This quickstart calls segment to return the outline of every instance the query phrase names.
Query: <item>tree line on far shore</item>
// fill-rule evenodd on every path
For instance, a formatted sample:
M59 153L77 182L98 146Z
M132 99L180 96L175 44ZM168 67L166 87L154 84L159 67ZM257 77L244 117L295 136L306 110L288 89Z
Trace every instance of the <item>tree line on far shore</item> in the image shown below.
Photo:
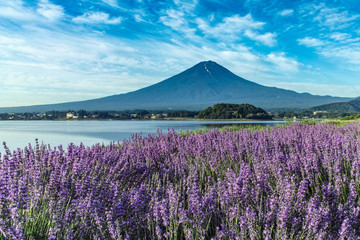
M216 104L212 107L209 107L199 113L198 118L203 119L272 119L272 118L266 111L261 108L256 107L250 104L226 104L222 103L220 104Z
M37 112L31 113L0 113L0 120L146 120L155 119L159 120L176 119L257 119L261 120L278 119L292 119L295 117L298 119L325 118L329 118L358 119L360 115L358 112L350 113L335 111L315 111L298 109L298 110L285 109L267 112L261 108L256 107L250 104L230 104L220 103L200 111L176 110L139 110L117 111L87 111L83 110L53 111L42 113Z
M117 120L131 120L162 119L185 118L216 119L271 119L271 116L267 114L267 112L262 109L249 104L216 104L213 106L201 111L173 110L155 110L151 111L145 110L119 111L92 111L80 110L76 111L72 110L64 111L51 111L43 113L36 112L34 113L0 113L0 120L66 120L64 119L73 120L96 120L100 119Z

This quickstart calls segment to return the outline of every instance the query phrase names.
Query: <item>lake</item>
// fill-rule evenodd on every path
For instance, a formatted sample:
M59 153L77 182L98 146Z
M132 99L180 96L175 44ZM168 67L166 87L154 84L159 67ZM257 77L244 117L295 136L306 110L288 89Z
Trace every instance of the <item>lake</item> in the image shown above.
M130 120L128 121L0 121L0 137L1 143L5 141L10 150L14 150L19 147L22 148L30 143L33 145L35 144L35 139L38 138L40 143L50 144L51 146L66 145L70 143L78 144L82 143L89 146L98 143L102 143L107 144L113 141L119 142L130 137L135 133L139 133L143 136L156 133L158 129L165 133L169 130L173 129L177 131L183 131L201 129L211 129L216 127L246 125L271 125L284 124L284 121L154 121L138 121ZM3 147L0 147L0 152L4 153Z

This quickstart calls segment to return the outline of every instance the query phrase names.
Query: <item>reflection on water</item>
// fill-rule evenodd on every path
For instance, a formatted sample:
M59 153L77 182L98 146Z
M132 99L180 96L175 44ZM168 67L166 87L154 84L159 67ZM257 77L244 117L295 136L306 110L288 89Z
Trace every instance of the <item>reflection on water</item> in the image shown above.
M226 126L241 126L270 125L285 124L281 121L192 121L0 121L0 140L6 142L8 147L13 150L18 147L22 148L30 143L34 145L36 137L41 142L52 146L67 145L70 143L78 144L82 143L89 146L98 143L102 143L107 144L113 141L120 142L131 137L132 134L139 133L143 136L156 133L157 129L165 133L173 128L176 131L184 131L202 129L209 129L218 128ZM4 152L1 147L0 152Z

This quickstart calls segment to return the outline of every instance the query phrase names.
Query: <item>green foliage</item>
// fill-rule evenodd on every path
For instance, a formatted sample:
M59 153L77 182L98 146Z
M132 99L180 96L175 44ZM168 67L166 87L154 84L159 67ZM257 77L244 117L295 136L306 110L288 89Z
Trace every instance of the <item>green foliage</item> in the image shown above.
M343 117L341 120L356 120L360 119L360 114L355 114L357 115L352 115Z
M229 104L219 103L221 104L216 104L212 107L209 107L199 113L198 118L205 119L271 119L267 112L262 109L249 104Z
M316 123L316 121L312 119L308 120L304 120L300 122L303 124L310 125L315 125Z
M189 111L182 110L178 111L173 111L168 113L167 116L167 117L172 118L194 118L200 113L197 111Z

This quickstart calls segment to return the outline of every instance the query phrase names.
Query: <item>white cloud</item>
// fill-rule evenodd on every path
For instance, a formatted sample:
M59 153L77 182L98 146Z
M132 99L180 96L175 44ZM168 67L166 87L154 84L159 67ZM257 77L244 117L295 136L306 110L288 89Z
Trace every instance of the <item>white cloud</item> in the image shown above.
M56 103L92 99L129 91L134 89L123 88L120 83L128 81L129 77L136 85L136 76L130 76L125 71L117 74L104 73L100 75L94 74L85 75L80 72L65 71L62 69L55 70L37 66L21 66L2 64L0 67L0 77L2 80L2 85L0 97L1 106L18 106L51 103Z
M207 24L204 20L198 19L198 24L200 29L204 32L215 36L228 35L234 36L245 31L249 29L260 29L266 24L263 22L259 22L254 20L250 14L245 15L247 16L242 17L238 15L233 16L224 18L222 23L220 23L213 27Z
M337 70L333 72L340 71L343 75L349 72L359 74L360 70L360 38L356 34L360 26L360 14L352 12L344 7L332 8L328 7L325 3L317 4L311 4L305 4L300 12L308 19L304 19L316 24L310 29L318 31L315 36L313 31L308 35L308 37L297 39L298 44L313 48L315 49L316 53L322 57L328 64L332 64Z
M18 89L16 97L20 99L24 96L29 98L22 101L29 104L87 99L132 91L156 83L190 67L200 61L213 60L228 68L236 74L246 79L270 86L280 86L274 81L296 81L302 73L299 69L307 71L305 67L282 48L269 51L257 52L258 45L273 46L277 44L277 33L269 31L266 22L255 20L251 14L243 16L235 15L219 19L221 14L203 14L204 18L197 18L197 1L187 0L174 0L174 9L157 10L160 17L158 23L156 16L146 8L132 9L123 9L120 5L115 11L131 13L134 18L128 20L150 23L155 26L149 32L155 29L165 40L150 37L131 39L107 35L106 30L109 26L96 32L91 26L84 25L80 26L63 21L60 29L55 23L51 29L47 20L71 19L60 6L55 5L53 0L41 0L36 6L26 7L19 0L0 2L0 8L7 11L0 11L0 18L6 18L18 23L18 31L10 28L6 30L6 24L0 24L0 84L3 89ZM359 71L360 61L360 48L356 43L355 34L344 30L340 30L330 33L321 32L317 35L304 35L297 40L299 44L314 48L318 54L326 57L326 61L341 62L340 66ZM73 18L73 22L88 24L119 24L123 21L121 17L103 12L89 12ZM274 10L275 19L279 20L279 16L289 16L295 13L286 8L282 14ZM31 93L35 91L47 97L42 100L39 98L31 100ZM0 102L2 106L10 94L0 95ZM102 0L111 6L122 2L113 0ZM324 27L323 23L330 24L325 18L317 20ZM310 18L310 22L319 14L321 7ZM44 92L60 92L56 97ZM306 88L299 85L294 90L301 91ZM104 3L100 3L100 7L106 7ZM246 45L250 40L254 41Z
M51 3L47 0L41 0L38 5L38 7L37 12L44 17L51 21L54 21L59 19L63 17L64 15L64 10L62 6L56 5Z
M161 16L160 19L164 25L168 26L176 30L181 30L182 27L187 23L184 17L184 13L183 12L172 9L170 9L166 11L166 15L165 16Z
M352 38L351 34L345 33L335 32L323 37L327 39L322 40L315 38L307 37L297 40L300 45L306 45L304 46L315 48L317 54L326 57L326 61L336 63L337 67L341 69L345 69L356 72L360 72L360 38Z
M319 53L324 56L333 60L338 61L342 63L340 66L344 67L343 68L358 72L360 72L360 44L350 44L352 45L347 45L341 46L322 49L323 50Z
M290 72L294 73L298 71L300 65L296 60L289 58L286 57L284 52L279 52L281 53L271 53L267 55L266 60L274 65L280 70L284 72Z
M303 45L307 47L317 47L325 45L325 43L321 40L316 38L308 37L304 37L306 38L298 39L297 40L297 41L299 45Z
M345 69L357 72L360 72L360 38L351 38L351 34L335 32L327 36L327 40L322 40L314 38L307 37L302 39L297 40L300 45L304 45L308 47L313 47L319 55L326 57L326 60L330 62L337 63L337 66L342 69Z
M315 15L318 11L320 9L325 6L323 5L325 4L320 4L306 3L302 5L300 5L298 10L302 17L307 17Z
M131 74L123 75L130 69L137 66L142 66L141 58L143 54L137 51L136 49L121 41L113 41L102 39L101 36L92 36L57 32L56 36L52 31L45 31L41 28L41 38L37 38L39 34L35 28L33 33L24 32L20 35L16 34L8 34L4 36L0 35L0 86L15 87L23 89L29 88L27 91L31 92L38 87L38 91L46 86L47 89L57 89L61 92L76 92L75 96L79 99L86 99L135 90L137 88L136 71ZM6 101L7 95L0 96L0 101L2 104ZM53 102L58 98L54 97L44 101ZM104 79L111 79L111 83L105 84ZM138 77L146 82L149 77ZM73 96L66 100L75 100ZM32 100L27 99L25 102L31 103ZM98 84L100 79L104 84Z
M236 15L229 17L224 18L222 22L212 27L209 23L202 19L197 19L198 28L204 32L205 34L210 35L223 40L225 39L231 41L243 38L244 36L248 38L256 41L268 46L274 46L276 43L276 34L267 32L263 34L258 33L256 30L261 30L265 24L265 22L255 21L250 14L243 17Z
M0 35L0 45L9 44L20 44L25 42L25 40L21 39L14 38L6 36L4 36Z
M108 13L100 12L87 12L80 16L73 18L73 20L75 23L94 24L102 24L100 23L109 24L115 24L113 25L119 24L121 23L122 19L121 17L117 17L111 18L109 14Z
M35 14L30 10L24 7L22 1L18 0L13 0L15 1L1 1L0 4L0 18L10 19L13 20L28 21L32 21L37 20L38 16Z
M317 83L315 83L319 80L312 80L316 82L307 82L311 80L305 79L304 81L300 82L286 82L278 81L274 82L275 85L280 88L288 89L296 91L301 93L305 92L317 95L327 95L341 97L358 97L359 95L360 89L360 85L352 86L339 84Z
M335 40L337 41L341 41L351 38L351 35L347 33L334 32L336 33L332 33L330 36L330 38Z
M152 20L151 19L151 12L148 11L142 8L141 8L134 10L125 9L121 8L122 11L127 12L132 15L134 20L139 23L146 23L153 24Z
M146 22L140 14L134 14L133 16L136 22Z
M113 7L118 7L118 3L117 0L100 0L103 2Z
M314 18L314 21L318 22L321 26L326 26L330 28L331 30L340 29L344 29L356 23L360 18L360 14L352 14L340 8L329 8L323 3L316 7L318 11Z
M215 16L213 12L212 15L211 13L208 17L208 20L211 22L215 20Z
M185 14L181 11L176 10L172 9L168 9L163 16L160 17L160 20L164 25L169 27L173 29L182 34L182 38L186 37L191 40L194 41L198 40L198 35L197 37L195 33L196 29L195 28L191 28L187 19L186 18Z
M53 22L62 18L65 16L64 10L62 6L53 4L46 0L40 0L37 5L35 9L30 7L25 7L22 1L18 0L3 2L0 3L0 18L4 18L7 20L12 20L18 23L23 22L27 23L27 25L38 24L44 22L44 20Z
M293 9L285 9L283 10L278 13L280 16L285 16L283 17L288 16L289 16L293 15L294 11Z
M245 33L245 35L251 39L259 42L267 46L271 46L269 47L276 45L276 39L275 39L277 35L274 33L266 33L262 35L256 33L251 30L246 30Z
M190 13L194 10L198 3L198 0L174 0L175 5L177 6L180 11Z
M228 45L205 43L197 47L191 44L186 44L181 42L167 43L160 41L151 41L133 40L129 42L122 40L110 40L99 36L83 35L67 33L58 33L54 36L53 31L33 28L31 33L25 33L21 35L6 36L0 36L0 82L7 88L18 88L22 91L35 91L62 92L58 98L44 94L43 102L37 99L27 99L17 105L52 102L81 100L122 93L138 89L155 83L171 76L176 73L184 70L197 62L210 59L222 64L241 76L254 81L264 78L274 67L270 68L264 58L245 46L237 44ZM0 101L4 107L8 95L2 95ZM41 31L43 37L39 40L37 31ZM20 96L31 96L31 94L25 93ZM99 85L99 78L104 84ZM276 72L277 76L284 74ZM48 86L45 91L43 86Z

